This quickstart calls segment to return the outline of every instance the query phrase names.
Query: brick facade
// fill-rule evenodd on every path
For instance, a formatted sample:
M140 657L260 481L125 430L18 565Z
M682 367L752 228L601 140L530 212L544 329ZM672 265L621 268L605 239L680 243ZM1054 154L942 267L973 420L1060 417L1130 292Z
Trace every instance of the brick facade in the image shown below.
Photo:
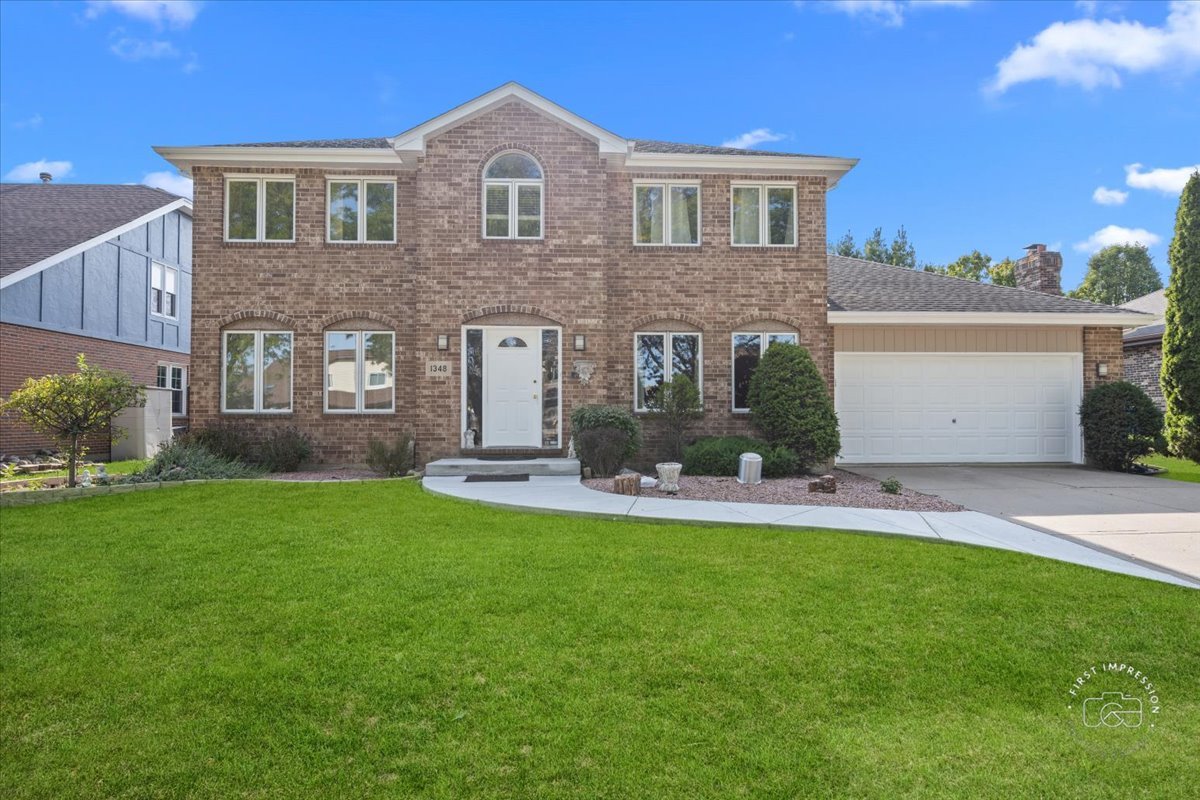
M421 461L459 453L461 444L461 331L464 324L526 323L562 326L563 426L576 404L606 402L632 407L634 331L699 330L702 334L705 415L696 432L747 432L747 418L731 413L731 332L743 329L795 329L831 384L833 368L832 332L826 318L825 177L713 174L643 175L608 164L590 139L518 102L510 102L433 137L415 171L348 171L356 175L386 174L397 178L397 244L330 244L325 241L325 180L346 170L278 170L296 176L296 242L287 244L232 244L223 242L224 169L195 167L194 279L191 417L195 425L220 418L221 331L231 325L294 330L293 413L251 416L266 425L297 425L314 437L317 460L333 463L362 462L368 438L415 432ZM323 413L323 331L348 318L369 319L396 333L396 413L383 415L334 415ZM481 236L482 169L492 156L510 148L535 156L544 169L544 240L488 240ZM635 247L632 243L633 180L640 177L701 183L701 247ZM798 245L790 248L731 247L729 183L738 179L757 182L786 181L797 186ZM575 361L594 361L597 371L587 385L571 374ZM426 361L450 361L454 367L449 377L425 377ZM570 342L577 333L587 335L587 352L573 353ZM449 352L435 349L438 335L450 336Z
M189 366L189 355L149 348L0 322L0 396L7 397L28 378L51 374L75 372L77 355L83 352L91 365L128 373L139 385L155 386L157 376L157 367L160 362ZM3 414L0 418L0 453L7 455L30 455L43 448L57 449L54 443L32 430L18 419ZM101 436L88 441L89 457L102 459L109 457L109 437Z
M1123 358L1122 329L1115 327L1083 327L1083 387L1085 392L1102 383L1123 380ZM1098 376L1098 367L1100 363L1107 364L1107 375L1103 377Z
M1127 380L1143 389L1160 409L1165 410L1165 400L1163 396L1160 381L1162 362L1162 343L1160 338L1155 340L1124 344L1124 373Z

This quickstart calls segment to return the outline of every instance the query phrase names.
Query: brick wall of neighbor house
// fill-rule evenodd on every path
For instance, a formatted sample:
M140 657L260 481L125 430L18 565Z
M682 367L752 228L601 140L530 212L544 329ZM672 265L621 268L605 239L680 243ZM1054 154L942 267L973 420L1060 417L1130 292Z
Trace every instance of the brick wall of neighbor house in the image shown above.
M155 349L4 323L0 323L0 396L7 397L23 384L26 378L51 374L75 372L77 355L83 352L91 365L126 372L139 384L153 386L156 380L159 361L188 366L189 358L186 354L170 353ZM43 448L58 449L49 439L35 432L18 419L5 415L0 417L0 454L28 456ZM107 436L99 436L88 441L89 457L99 459L108 458L110 443ZM38 367L34 375L27 366L32 364Z
M1159 408L1165 410L1165 400L1162 394L1160 379L1162 360L1162 346L1160 339L1142 343L1124 345L1124 373L1127 380L1143 389Z
M1084 327L1083 332L1083 387L1085 392L1101 383L1121 380L1123 375L1123 360L1122 329L1115 327ZM1108 375L1102 378L1097 375L1097 366L1100 362L1108 365Z
M293 414L255 417L268 425L296 425L314 436L317 458L330 463L363 462L368 438L415 431L421 461L458 453L461 446L461 330L464 323L537 322L562 326L563 445L570 410L578 404L604 402L633 407L633 332L701 330L705 415L696 432L748 431L747 418L731 413L731 332L740 329L796 329L828 380L832 380L832 334L826 319L825 179L696 174L674 176L701 182L701 247L637 248L632 243L632 181L640 175L607 166L592 141L517 102L510 102L432 138L415 172L392 172L398 179L397 244L382 245L325 244L325 176L338 171L295 170L297 219L295 244L228 244L223 242L223 170L195 167L194 283L191 416L194 426L219 418L220 331L231 322L251 327L256 316L295 331ZM397 332L397 413L385 415L324 415L322 335L333 319L365 316ZM493 155L507 149L525 150L539 159L545 174L543 241L484 240L481 235L482 168ZM756 181L787 180L797 185L799 244L796 248L735 248L730 245L729 182L741 178ZM572 374L575 361L594 361L597 370L587 386ZM425 377L426 361L451 361L449 377ZM570 347L576 333L587 335L587 351L575 354ZM450 351L436 350L437 335L450 335ZM390 174L356 169L353 174Z

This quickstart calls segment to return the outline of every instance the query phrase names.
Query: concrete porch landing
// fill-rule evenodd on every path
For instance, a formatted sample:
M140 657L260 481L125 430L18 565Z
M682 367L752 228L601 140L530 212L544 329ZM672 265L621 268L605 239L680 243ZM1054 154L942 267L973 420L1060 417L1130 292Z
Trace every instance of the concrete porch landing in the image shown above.
M507 475L556 476L578 477L580 473L580 463L578 459L558 458L524 458L508 459L504 458L486 459L460 457L442 459L426 464L426 473L427 477L465 477L471 475L481 475L502 476Z

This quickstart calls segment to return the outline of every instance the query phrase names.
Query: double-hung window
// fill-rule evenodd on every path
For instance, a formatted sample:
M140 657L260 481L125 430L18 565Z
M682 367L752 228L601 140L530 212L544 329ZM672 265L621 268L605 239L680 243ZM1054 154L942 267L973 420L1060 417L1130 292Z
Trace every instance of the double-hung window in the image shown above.
M221 411L227 413L285 413L292 411L292 364L293 334L287 331L235 330L223 334Z
M334 243L394 243L396 239L396 181L386 179L336 177L327 180L327 240Z
M543 235L544 177L542 169L532 157L520 152L507 152L496 156L484 169L483 236L487 238L510 239L541 239Z
M252 241L294 242L295 214L295 182L292 176L228 176L225 181L226 197L225 240L231 242Z
M186 414L186 369L180 365L159 363L157 367L156 387L171 390L171 412L173 416L181 416Z
M173 319L178 319L178 297L179 273L177 269L152 261L151 278L150 309L153 314Z
M325 346L325 412L330 413L385 413L394 411L395 378L394 365L394 336L392 332L370 331L327 331Z
M679 375L685 375L690 378L702 395L701 337L699 333L641 332L635 334L635 410L639 412L653 410L657 401L661 384Z
M634 244L639 245L698 245L700 241L700 186L695 184L653 183L639 183L634 185Z
M732 184L731 189L731 241L734 246L764 246L788 247L796 245L796 187L791 184Z
M765 350L775 343L799 344L797 333L783 332L776 333L762 332L735 332L732 336L733 396L732 407L734 412L745 412L750 410L748 400L750 381Z

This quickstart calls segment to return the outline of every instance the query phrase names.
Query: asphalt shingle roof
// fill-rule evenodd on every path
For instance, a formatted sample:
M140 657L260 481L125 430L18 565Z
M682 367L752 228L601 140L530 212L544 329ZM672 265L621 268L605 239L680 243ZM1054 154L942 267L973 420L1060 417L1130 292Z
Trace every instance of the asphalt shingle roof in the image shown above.
M654 140L633 139L634 152L660 153L667 154L699 154L745 156L759 155L804 158L817 158L821 156L787 152L756 150L728 147L679 143Z
M0 276L5 276L105 233L180 199L176 195L151 187L135 185L35 184L1 184L0 189Z
M364 149L387 148L391 146L386 137L370 137L366 138L353 138L318 140L303 140L268 142L243 143L210 145L216 147L276 147L350 149Z
M1123 341L1126 343L1149 342L1161 340L1165 332L1165 323L1157 323L1159 324L1148 325L1136 328L1126 331L1123 335Z
M828 258L829 272L829 310L834 311L879 312L987 312L1068 313L1092 313L1096 314L1127 313L1125 309L1027 290L988 284L900 267L830 254Z

